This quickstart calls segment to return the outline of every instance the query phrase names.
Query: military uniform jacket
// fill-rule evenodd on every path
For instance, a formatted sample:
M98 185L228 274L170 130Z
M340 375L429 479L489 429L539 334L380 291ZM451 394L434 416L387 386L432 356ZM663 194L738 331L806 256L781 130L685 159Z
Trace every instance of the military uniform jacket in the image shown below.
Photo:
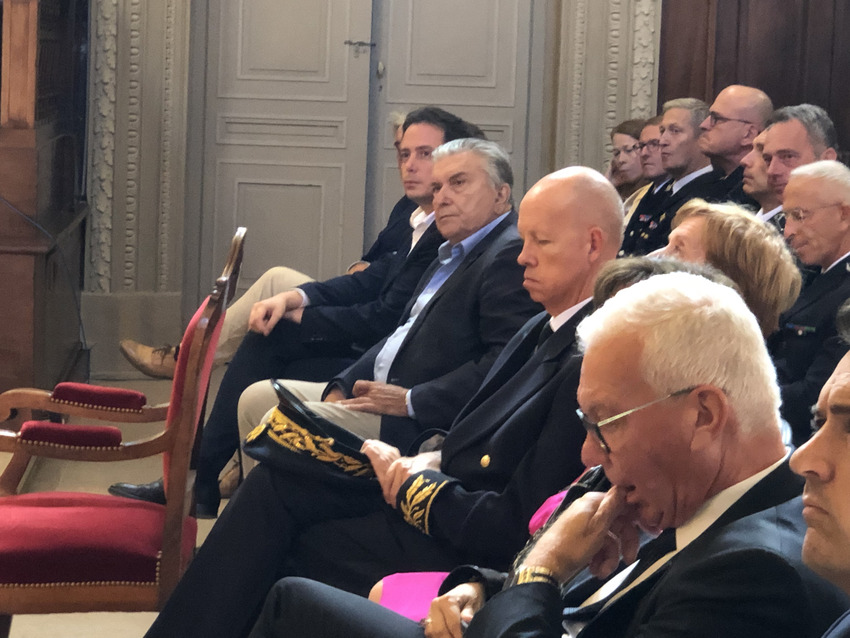
M821 389L848 348L837 334L835 318L839 307L850 295L850 258L845 258L828 271L818 275L805 287L792 307L780 316L779 330L768 338L768 348L776 367L783 400L782 415L790 424L794 434L794 443L800 445L810 437L811 407L817 400Z
M539 333L550 317L546 312L530 320L506 347L476 394L466 406L447 435L443 445L440 471L425 471L410 477L399 491L397 511L412 525L437 539L448 543L468 560L493 566L505 566L528 538L527 521L545 499L573 481L584 469L579 456L585 432L576 414L576 396L581 360L576 351L575 326L589 311L588 304L536 349Z
M422 430L434 428L447 429L476 390L503 348L522 325L541 308L532 301L522 286L523 268L516 263L522 244L516 229L516 213L512 212L472 249L422 310L403 341L390 367L388 383L411 389L411 399L417 418L382 416L381 439L405 451ZM370 349L357 361L331 381L348 395L357 379L373 380L375 359L384 345L386 337ZM405 322L419 293L429 281L440 262L435 261L422 277L398 324Z

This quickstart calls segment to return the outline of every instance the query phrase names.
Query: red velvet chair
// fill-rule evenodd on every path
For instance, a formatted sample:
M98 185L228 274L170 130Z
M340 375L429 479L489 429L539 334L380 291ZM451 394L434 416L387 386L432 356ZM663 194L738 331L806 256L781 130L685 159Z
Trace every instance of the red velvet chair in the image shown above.
M0 395L0 417L7 417L21 408L114 422L151 422L165 420L164 431L146 439L124 443L121 430L113 426L81 426L37 420L26 421L18 430L0 430L0 451L14 453L0 484L0 638L8 636L12 614L106 611L156 611L165 602L191 559L196 539L196 520L189 516L194 475L189 466L197 426L202 411L225 306L234 293L242 258L245 228L237 230L223 275L191 320L181 343L169 405L161 407L148 406L144 395L134 391L72 383L61 383L51 392L34 389L11 390ZM17 494L17 485L31 456L101 462L134 459L163 453L167 506L107 495L65 492Z

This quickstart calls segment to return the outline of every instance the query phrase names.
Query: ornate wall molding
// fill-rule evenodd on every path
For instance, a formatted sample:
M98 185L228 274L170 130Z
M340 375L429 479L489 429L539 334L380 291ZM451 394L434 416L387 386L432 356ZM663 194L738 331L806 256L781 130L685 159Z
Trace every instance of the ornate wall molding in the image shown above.
M631 112L633 116L646 118L655 115L657 107L658 62L660 51L660 30L661 8L659 0L634 0L632 29L631 84Z
M88 187L90 210L86 290L93 292L109 292L111 283L112 241L112 216L115 144L117 43L117 0L95 0L92 9L91 75L90 92L90 166Z
M138 274L137 267L139 248L139 187L141 164L142 84L142 0L130 0L128 8L129 38L126 111L127 115L127 127L125 132L127 147L127 158L125 184L123 254L122 259L122 286L124 290L135 291Z
M169 283L169 237L172 220L172 167L171 163L173 146L174 124L175 40L175 23L176 11L175 2L185 2L185 0L167 0L166 9L163 72L163 86L161 124L161 146L159 178L160 182L159 205L157 229L158 242L157 265L157 290L166 290Z

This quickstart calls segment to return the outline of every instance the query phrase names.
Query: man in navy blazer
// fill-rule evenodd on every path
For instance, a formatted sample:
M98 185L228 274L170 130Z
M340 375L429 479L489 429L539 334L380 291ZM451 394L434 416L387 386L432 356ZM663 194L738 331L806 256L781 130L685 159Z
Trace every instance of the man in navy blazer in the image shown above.
M464 581L435 600L423 624L426 636L460 636L464 622L466 638L525 637L733 636L741 638L818 637L850 604L842 592L812 572L800 559L805 527L802 515L802 481L791 473L779 429L779 390L757 322L735 291L693 274L677 273L653 277L620 291L576 328L584 352L578 396L586 437L581 455L586 465L600 465L612 486L605 492L588 492L563 509L518 559L500 593L493 574L467 566L449 576ZM341 611L354 620L347 625L346 636L372 638L422 636L422 627L311 581L287 578L276 587L252 636L330 636ZM638 547L642 533L658 537Z
M803 498L804 514L808 527L803 546L803 561L816 572L850 594L850 514L847 495L850 488L850 432L847 419L850 413L850 354L843 357L821 392L813 419L816 432L808 442L797 450L791 457L791 468L806 479ZM850 610L824 634L824 638L850 638ZM850 304L844 304L842 310L845 326L850 318ZM850 338L845 327L843 337Z
M799 446L810 437L811 407L816 401L820 390L840 359L848 350L848 345L838 336L835 322L837 310L850 295L850 169L835 160L820 160L794 169L784 191L785 237L802 263L820 271L803 290L794 305L780 317L780 328L767 342L776 366L783 400L782 415L791 425L794 443Z
M379 578L398 570L447 569L468 559L503 569L527 538L527 520L545 498L572 481L583 469L578 453L583 433L574 408L580 360L575 357L575 324L586 314L593 284L601 267L615 256L622 238L622 209L616 191L601 174L586 168L569 168L544 178L525 196L519 211L519 228L524 241L519 260L525 270L524 287L547 311L529 320L502 352L447 434L441 450L404 458L398 449L374 440L364 445L380 480L338 479L331 488L315 476L287 475L260 464L238 490L148 636L242 636L250 629L265 594L280 575L297 574L313 577L364 595ZM427 500L427 512L415 507Z

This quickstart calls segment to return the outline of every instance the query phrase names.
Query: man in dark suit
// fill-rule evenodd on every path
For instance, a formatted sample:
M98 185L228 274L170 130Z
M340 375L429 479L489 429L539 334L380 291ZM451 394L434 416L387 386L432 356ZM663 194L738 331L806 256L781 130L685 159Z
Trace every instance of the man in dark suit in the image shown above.
M672 220L679 207L692 198L699 197L708 201L721 201L728 190L722 180L723 174L713 168L699 147L700 123L710 116L708 105L694 98L681 98L664 103L660 139L662 166L670 178L664 187L643 197L629 219L620 253L624 256L647 254L665 245L669 234Z
M803 561L816 572L842 589L845 593L850 594L850 513L847 496L850 485L850 430L847 426L847 416L850 412L850 355L845 355L821 391L813 421L816 431L809 441L797 450L791 457L791 468L806 479L803 501L805 507L804 514L808 527L803 546ZM823 638L847 638L850 634L850 610L825 633ZM849 338L846 327L850 305L846 304L842 307L845 326L842 337Z
M758 206L757 202L748 195L743 187L743 177L744 167L740 161L752 150L755 138L765 127L767 120L773 112L773 106L769 97L762 91L756 88L740 85L730 85L720 91L711 105L709 114L699 126L702 132L699 138L700 149L709 159L713 167L723 175L722 180L726 190L722 196L724 201L730 201L755 210Z
M735 291L689 273L656 276L622 290L577 327L584 352L578 398L587 435L582 452L586 465L600 464L613 486L606 492L589 492L566 507L520 557L506 588L499 593L494 575L472 567L459 568L448 579L462 583L434 601L424 624L426 636L461 635L461 621L468 621L467 638L508 636L580 638L671 635L758 638L819 636L850 603L848 598L801 563L801 549L805 528L801 513L802 481L790 472L778 427L779 394L758 324ZM422 636L422 628L309 581L285 579L274 591L252 636L328 636L341 608L353 622L346 626L346 636L395 637ZM639 528L658 537L638 550ZM493 597L482 606L485 594Z
M241 392L253 382L279 376L315 381L328 379L350 364L394 328L422 275L432 262L443 239L433 224L431 181L431 151L447 140L483 135L477 127L437 107L425 107L409 113L403 126L403 138L400 144L400 169L406 194L419 204L418 216L424 218L417 231L398 252L385 255L362 271L321 282L306 283L253 305L249 322L250 332L245 336L224 376L205 427L197 467L196 494L197 514L206 517L216 516L219 500L218 475L238 448L237 407ZM112 494L164 503L161 480L141 485L118 483L109 488Z
M502 352L478 390L447 433L441 451L403 457L397 449L373 440L363 447L372 460L380 484L350 478L325 489L325 481L275 471L261 464L250 474L220 519L148 636L237 636L247 632L268 589L280 575L301 573L364 595L381 576L404 569L446 569L465 559L503 568L527 538L526 520L545 498L573 480L583 467L578 454L583 433L575 413L579 360L575 358L575 324L584 314L600 266L614 258L621 241L622 215L618 194L602 175L589 169L571 167L542 179L525 197L519 211L519 227L525 243L518 260L525 268L525 286L532 298L543 304L547 312L531 319ZM207 590L224 589L211 605L227 605L210 616L196 610L210 599ZM428 512L416 514L417 494L428 500Z
M835 160L822 160L794 168L784 192L785 237L801 262L820 271L803 290L795 304L780 317L780 330L767 342L776 366L783 399L782 415L791 425L796 446L804 443L810 435L810 410L826 380L849 347L838 335L835 320L839 306L850 296L850 169Z

